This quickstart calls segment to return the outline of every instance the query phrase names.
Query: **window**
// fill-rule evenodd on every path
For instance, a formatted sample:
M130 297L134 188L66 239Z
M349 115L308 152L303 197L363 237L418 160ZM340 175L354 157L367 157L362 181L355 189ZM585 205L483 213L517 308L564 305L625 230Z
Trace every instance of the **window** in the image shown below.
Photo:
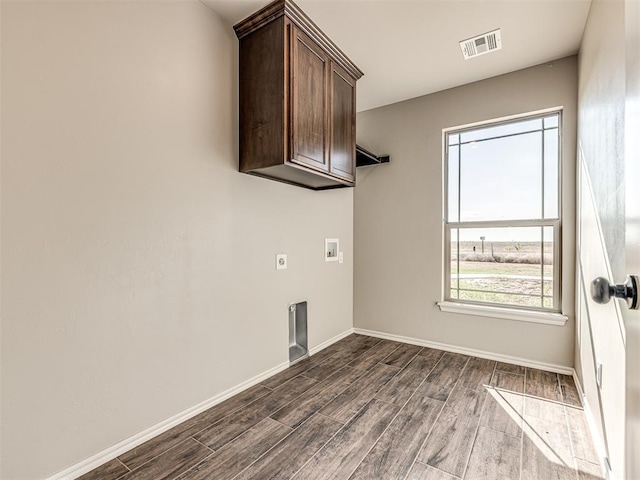
M561 111L450 131L445 133L445 253L445 301L551 312L560 312L560 250L561 244L560 139Z

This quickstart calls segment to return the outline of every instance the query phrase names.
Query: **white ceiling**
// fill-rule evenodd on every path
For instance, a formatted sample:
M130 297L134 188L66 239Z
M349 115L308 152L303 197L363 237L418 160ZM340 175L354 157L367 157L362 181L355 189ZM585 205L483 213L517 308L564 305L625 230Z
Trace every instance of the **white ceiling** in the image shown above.
M304 0L295 1L307 14L347 55L365 74L358 83L357 109L361 111L454 87L568 56L578 51L591 0ZM263 0L200 0L232 25L245 18L270 2ZM465 39L497 28L502 28L502 50L464 61L458 42Z

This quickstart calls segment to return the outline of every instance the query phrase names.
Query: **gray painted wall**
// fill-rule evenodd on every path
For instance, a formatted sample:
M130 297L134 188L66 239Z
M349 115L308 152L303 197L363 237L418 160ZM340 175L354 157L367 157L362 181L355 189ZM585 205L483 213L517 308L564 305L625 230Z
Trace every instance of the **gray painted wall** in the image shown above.
M391 155L391 164L359 169L355 197L355 256L354 323L355 327L516 357L527 360L569 367L573 366L574 343L575 167L577 76L577 60L575 56L512 73L358 114L358 143L372 151ZM450 127L549 108L564 105L563 170L563 200L564 218L563 241L563 311L570 320L562 327L441 312L435 304L441 299L442 269L442 129Z
M287 303L308 299L310 347L352 328L352 290L353 190L314 192L237 173L237 42L231 28L198 2L2 2L2 469L0 477L13 480L44 478L288 360ZM322 254L324 237L339 237L346 263L324 263ZM289 254L289 270L275 272L275 253Z

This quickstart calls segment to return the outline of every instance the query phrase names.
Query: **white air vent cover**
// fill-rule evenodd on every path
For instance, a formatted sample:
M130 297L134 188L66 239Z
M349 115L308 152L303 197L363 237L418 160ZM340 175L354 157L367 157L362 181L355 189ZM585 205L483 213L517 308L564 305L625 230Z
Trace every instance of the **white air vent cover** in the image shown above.
M464 58L467 59L502 49L500 29L498 29L488 33L464 40L460 42L460 45Z

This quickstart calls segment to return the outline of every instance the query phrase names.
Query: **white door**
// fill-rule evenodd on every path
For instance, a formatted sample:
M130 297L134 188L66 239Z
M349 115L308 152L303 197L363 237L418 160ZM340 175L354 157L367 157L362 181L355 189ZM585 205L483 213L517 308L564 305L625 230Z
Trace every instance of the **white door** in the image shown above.
M640 52L640 2L636 0L627 0L625 5L626 67L625 137L626 231L625 239L627 272L640 274ZM627 342L626 347L626 479L640 479L640 311L624 309L623 314L625 322Z
M612 471L617 479L623 479L625 456L625 373L626 331L622 315L622 307L618 301L611 301L605 304L596 303L591 297L590 286L592 280L600 276L610 280L619 277L619 273L614 274L612 270L621 270L620 266L611 261L604 230L609 224L602 219L603 215L598 206L596 192L599 187L602 196L602 186L598 184L599 178L591 174L589 164L585 157L589 154L581 150L579 156L579 190L578 205L579 219L578 274L579 280L578 303L578 331L579 367L583 388L589 409L588 413L592 418L604 451L599 452L606 467Z
M584 41L581 60L594 68L581 70L581 82L581 114L578 174L578 342L577 368L580 373L591 417L603 444L605 463L614 479L640 480L640 311L628 309L626 301L614 300L602 305L593 300L589 285L597 277L604 277L612 283L624 281L627 274L640 275L640 71L638 51L640 44L640 9L638 0L627 0L620 2L605 2L594 0ZM608 42L612 53L603 58L594 47L598 41Z

